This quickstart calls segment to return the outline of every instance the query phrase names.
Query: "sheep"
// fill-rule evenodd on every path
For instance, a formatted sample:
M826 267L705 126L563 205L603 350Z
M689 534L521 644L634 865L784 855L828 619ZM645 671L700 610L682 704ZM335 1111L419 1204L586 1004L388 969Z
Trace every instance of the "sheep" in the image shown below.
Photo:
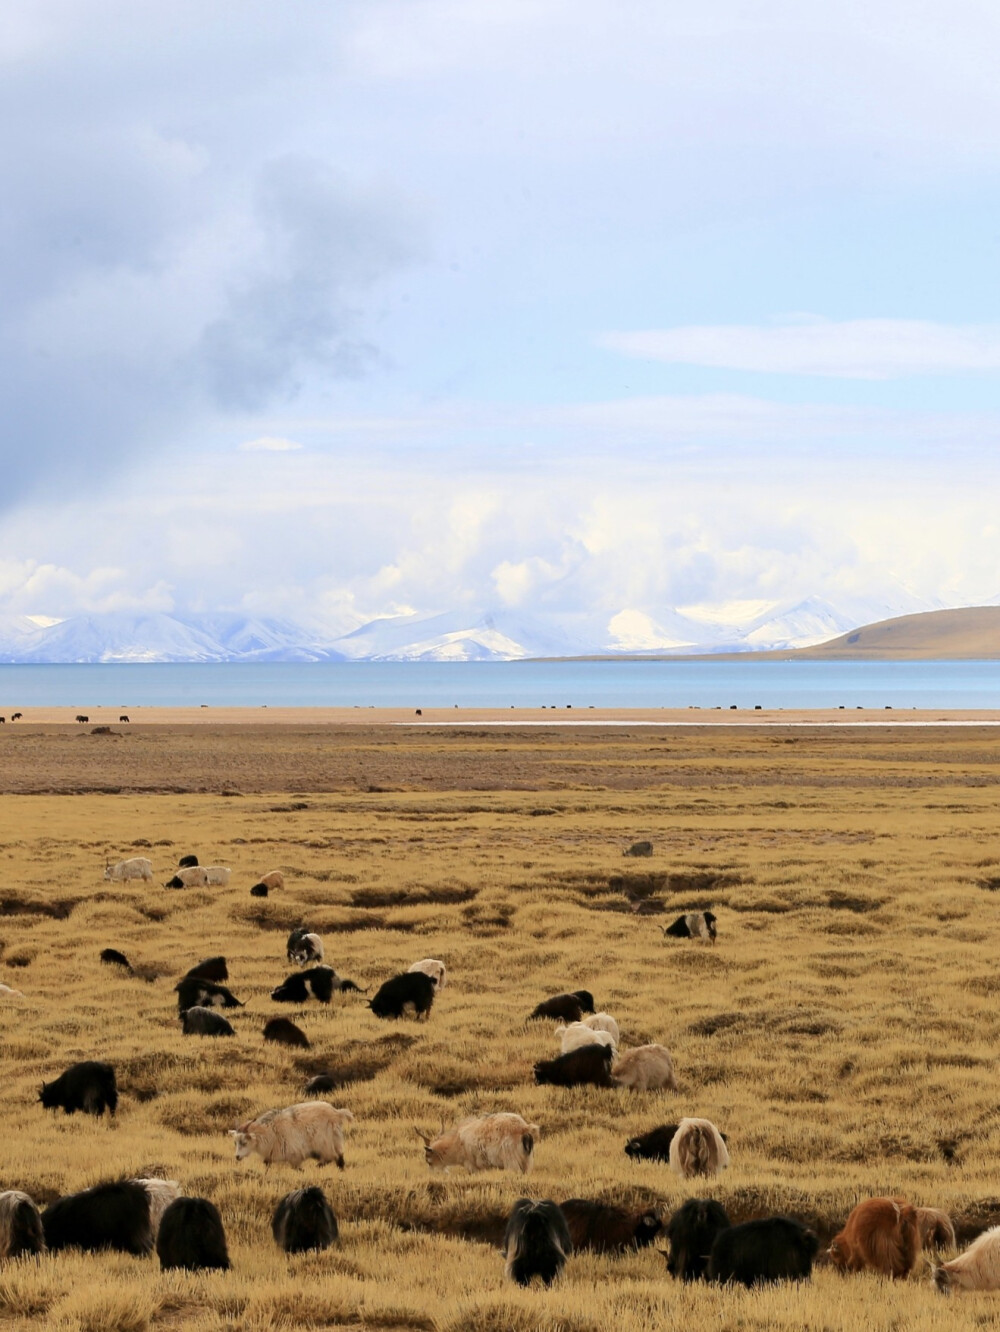
M667 1227L667 1237L669 1244L669 1256L667 1260L667 1270L672 1277L687 1282L706 1278L709 1259L716 1237L731 1224L725 1209L716 1200L688 1199L673 1215Z
M197 979L211 981L217 983L227 981L229 977L227 963L224 955L204 959L188 970L183 979Z
M947 1295L954 1288L978 1291L994 1291L1000 1289L1000 1225L985 1231L960 1255L934 1269L933 1280L938 1290Z
M547 1287L559 1276L573 1247L565 1219L558 1205L550 1200L535 1202L525 1197L516 1201L510 1214L503 1243L502 1254L505 1259L505 1277L519 1285L528 1286L536 1274Z
M664 1227L660 1215L654 1210L633 1211L591 1200L573 1198L560 1204L575 1250L590 1249L600 1254L615 1253L645 1247L653 1243Z
M235 1144L237 1161L256 1153L266 1166L282 1162L297 1168L306 1160L313 1158L324 1164L335 1162L340 1170L344 1169L343 1140L344 1126L354 1121L351 1110L335 1108L327 1101L312 1101L267 1111L230 1132Z
M258 896L267 896L270 891L278 891L284 889L285 883L283 872L274 870L262 876L250 889L251 895Z
M245 1006L223 985L198 977L186 976L177 983L174 988L178 996L178 1008L179 1014L194 1006L229 1008Z
M434 1136L415 1129L424 1143L425 1159L431 1170L446 1170L461 1166L472 1173L488 1169L515 1170L523 1174L530 1173L534 1160L534 1144L540 1137L539 1125L530 1124L518 1114L504 1112L466 1119L454 1128Z
M164 888L175 889L197 887L207 887L209 882L207 868L199 866L189 866L177 870L171 879L164 884Z
M329 1248L338 1238L338 1224L334 1213L322 1189L316 1186L287 1193L279 1202L272 1219L272 1231L276 1244L287 1253L296 1253Z
M609 1072L614 1053L613 1048L602 1044L589 1044L548 1061L539 1061L534 1068L535 1083L567 1087L582 1085L591 1085L612 1088L615 1084Z
M633 1049L620 1056L610 1071L613 1085L625 1086L640 1090L653 1090L666 1089L677 1092L678 1088L670 1052L660 1044L647 1044Z
M596 1031L605 1031L611 1035L616 1046L620 1045L620 1034L618 1022L609 1014L601 1012L582 1018L582 1024Z
M183 1196L172 1201L164 1212L156 1238L156 1252L163 1270L179 1269L192 1271L211 1270L229 1270L230 1264L224 1228L217 1207L208 1199Z
M436 991L436 987L430 977L420 971L395 976L382 985L368 1005L376 1017L400 1019L411 1006L417 1018L429 1016Z
M263 1030L263 1040L303 1048L310 1048L310 1043L306 1035L297 1025L286 1018L278 1017L269 1020Z
M114 1250L147 1257L153 1249L154 1238L150 1215L150 1198L144 1186L132 1179L103 1184L60 1198L46 1208L41 1217L47 1248L52 1251L73 1247L88 1251Z
M435 959L425 958L413 964L408 968L408 972L413 973L420 972L429 976L432 980L437 991L443 990L447 984L447 971L444 963Z
M107 1109L113 1117L117 1107L118 1096L114 1070L111 1064L98 1061L83 1061L70 1066L54 1082L42 1084L38 1098L45 1109L62 1108L66 1114L72 1114L79 1110L89 1114L102 1115Z
M727 1146L717 1128L709 1120L700 1118L684 1118L680 1122L669 1149L669 1161L671 1169L682 1178L710 1177L718 1174L729 1166L729 1155Z
M152 881L153 874L151 861L144 857L133 857L121 861L113 865L107 863L104 875L104 880L122 881L137 880Z
M230 1022L214 1009L195 1005L180 1014L183 1035L194 1034L208 1036L235 1036L235 1031Z
M709 939L714 944L717 940L716 916L710 911L695 911L679 916L669 927L662 927L664 936L670 937Z
M297 965L303 966L310 962L321 962L324 957L324 948L320 935L309 931L304 927L299 927L291 932L287 941L286 950L288 961Z
M852 1210L842 1230L834 1238L828 1251L832 1264L842 1272L859 1272L867 1269L898 1279L906 1277L913 1269L921 1250L920 1230L915 1209L903 1198L878 1197L861 1202Z
M748 1222L722 1229L714 1241L709 1259L707 1274L710 1281L724 1283L732 1282L749 1287L787 1280L792 1281L809 1279L818 1247L818 1240L815 1234L793 1218L778 1216Z
M39 1254L45 1252L46 1246L41 1217L36 1205L29 1195L19 1190L8 1190L0 1193L0 1259L12 1259L28 1254Z
M602 1045L616 1049L616 1043L610 1032L593 1030L581 1022L565 1025L556 1026L555 1032L556 1036L560 1037L561 1053L566 1054L587 1045Z

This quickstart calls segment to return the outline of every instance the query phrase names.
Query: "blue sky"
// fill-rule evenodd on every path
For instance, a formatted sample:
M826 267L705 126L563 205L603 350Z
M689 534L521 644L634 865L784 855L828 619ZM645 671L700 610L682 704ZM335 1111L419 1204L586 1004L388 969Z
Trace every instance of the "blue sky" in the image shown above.
M1000 12L978 0L802 4L792 0L673 3L457 0L127 5L116 0L11 0L0 19L0 105L13 132L0 148L0 333L4 484L0 498L0 610L50 616L109 609L244 610L352 623L385 612L499 605L614 612L741 599L871 601L891 608L977 602L1000 594L1000 527L992 515L1000 410L999 222L1000 90L993 66Z

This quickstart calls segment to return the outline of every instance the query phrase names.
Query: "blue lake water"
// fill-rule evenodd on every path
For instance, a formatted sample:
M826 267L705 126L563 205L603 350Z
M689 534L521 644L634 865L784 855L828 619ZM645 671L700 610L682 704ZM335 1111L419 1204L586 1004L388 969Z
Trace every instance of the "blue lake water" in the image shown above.
M652 707L827 708L903 708L1000 709L1000 661L851 662L781 661L681 661L426 663L0 665L0 713L37 706L251 706L466 707L647 708Z

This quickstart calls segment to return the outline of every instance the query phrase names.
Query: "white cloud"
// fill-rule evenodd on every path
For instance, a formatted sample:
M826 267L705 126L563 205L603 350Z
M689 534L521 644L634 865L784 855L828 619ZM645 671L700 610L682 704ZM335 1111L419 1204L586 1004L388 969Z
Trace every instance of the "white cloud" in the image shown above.
M277 453L301 450L303 446L299 443L283 437L273 436L262 436L239 444L239 450L246 452L268 452Z
M836 322L816 316L804 316L769 325L697 325L604 334L599 340L600 345L632 357L662 362L755 372L877 380L916 375L939 375L1000 370L1000 325L951 325L906 319L861 319Z

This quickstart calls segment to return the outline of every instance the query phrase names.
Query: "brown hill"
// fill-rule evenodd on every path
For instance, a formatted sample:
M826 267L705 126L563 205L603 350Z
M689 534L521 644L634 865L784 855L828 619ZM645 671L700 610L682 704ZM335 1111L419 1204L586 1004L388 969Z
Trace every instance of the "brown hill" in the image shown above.
M980 606L912 614L869 624L822 644L788 653L768 653L759 655L822 659L1000 659L1000 606Z

